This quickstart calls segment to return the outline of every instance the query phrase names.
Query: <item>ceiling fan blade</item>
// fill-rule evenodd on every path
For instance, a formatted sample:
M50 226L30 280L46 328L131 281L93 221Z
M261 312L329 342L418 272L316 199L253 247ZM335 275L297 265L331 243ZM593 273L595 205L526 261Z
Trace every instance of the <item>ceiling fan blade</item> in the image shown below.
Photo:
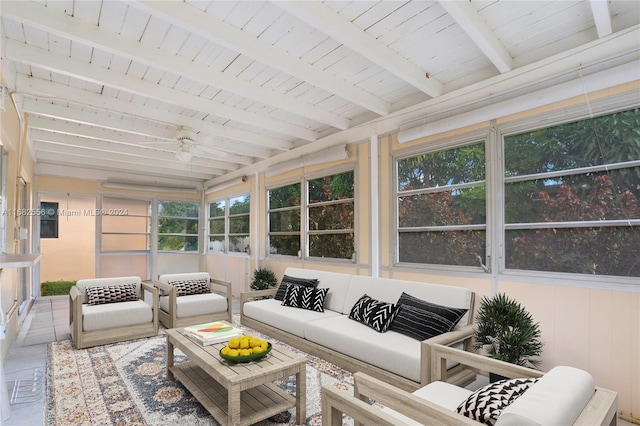
M227 157L229 153L213 148L212 148L202 144L194 144L193 146L193 150L195 151L199 150L199 151L208 153L214 155L218 157Z

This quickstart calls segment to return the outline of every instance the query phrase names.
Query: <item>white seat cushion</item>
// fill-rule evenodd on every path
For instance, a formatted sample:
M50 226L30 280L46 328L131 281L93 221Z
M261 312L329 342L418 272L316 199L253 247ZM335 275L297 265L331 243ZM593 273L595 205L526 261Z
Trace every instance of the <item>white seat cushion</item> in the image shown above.
M438 405L448 410L455 411L458 405L467 399L473 393L470 390L440 381L435 381L413 392L414 395ZM385 407L381 410L409 425L416 426L421 426L422 424L387 407Z
M145 302L141 300L133 301L113 303L108 303L97 305L82 305L83 325L83 331L89 331L105 329L110 329L118 327L148 323L153 322L153 312L151 307Z
M176 316L179 318L207 314L221 312L225 312L227 309L227 301L226 297L213 293L207 293L205 294L198 294L182 296L176 298ZM169 296L161 296L159 299L159 305L160 309L166 312L169 312Z
M309 340L331 349L415 381L420 381L420 342L396 332L388 331L384 333L380 333L365 325L354 320L349 319L347 315L340 315L329 318L308 322L305 326L304 337Z
M305 324L311 322L325 318L329 318L343 315L326 308L324 312L320 312L299 308L286 306L282 306L281 301L270 299L265 299L245 303L243 306L243 315L300 337L304 337Z

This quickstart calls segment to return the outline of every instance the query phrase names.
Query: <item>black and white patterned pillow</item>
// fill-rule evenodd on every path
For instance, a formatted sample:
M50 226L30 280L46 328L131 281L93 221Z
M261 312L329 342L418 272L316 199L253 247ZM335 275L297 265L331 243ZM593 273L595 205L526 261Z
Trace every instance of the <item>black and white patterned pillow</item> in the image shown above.
M138 295L136 289L136 284L122 284L120 285L115 285L95 286L87 287L86 290L89 305L95 305L109 303L132 301L138 300Z
M400 310L390 326L390 330L394 331L419 340L425 340L452 330L462 317L467 311L467 309L453 308L435 304L422 300L403 292L397 303Z
M507 379L498 381L490 384L477 390L473 393L457 407L456 412L486 425L493 426L504 409L512 403L534 384L538 381L538 378L523 378L521 379Z
M200 279L192 280L179 280L169 281L168 284L174 286L176 291L176 296L182 296L198 294L205 294L211 292L209 282L209 280L205 278Z
M274 298L276 300L282 301L288 286L293 285L298 285L306 287L310 287L315 288L318 283L318 279L309 279L287 276L289 275L284 275Z
M324 312L324 302L329 289L327 288L319 289L294 285L288 286L283 300L282 305L287 306L300 308L320 312Z
M381 333L386 332L396 315L398 310L394 304L376 300L365 294L354 304L350 311L349 318L362 323Z

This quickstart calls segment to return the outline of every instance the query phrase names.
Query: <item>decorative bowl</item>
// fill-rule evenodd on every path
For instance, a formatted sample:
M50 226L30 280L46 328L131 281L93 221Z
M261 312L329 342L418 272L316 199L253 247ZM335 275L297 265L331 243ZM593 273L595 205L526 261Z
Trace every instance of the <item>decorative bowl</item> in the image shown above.
M254 354L242 356L234 356L224 355L220 350L220 357L228 361L237 363L241 363L253 361L263 357L267 355L271 351L272 347L271 343L268 343L267 349L264 351L257 354Z

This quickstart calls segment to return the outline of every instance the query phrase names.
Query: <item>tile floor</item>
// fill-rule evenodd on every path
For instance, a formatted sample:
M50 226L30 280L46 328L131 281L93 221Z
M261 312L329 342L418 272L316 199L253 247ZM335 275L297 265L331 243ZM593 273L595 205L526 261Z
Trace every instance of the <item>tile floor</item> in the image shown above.
M41 297L35 301L30 311L25 319L17 340L11 348L4 363L5 379L9 388L9 398L16 379L29 384L37 384L35 393L30 390L15 403L10 405L11 414L8 420L4 421L0 420L0 426L38 426L44 424L44 375L46 367L47 344L52 341L70 339L70 333L68 323L68 296ZM233 313L239 312L239 300L234 297ZM632 424L618 419L618 426L633 426Z
M10 405L11 414L8 420L1 422L3 426L30 426L43 425L44 415L44 389L47 348L49 342L71 338L68 322L68 296L41 297L35 301L30 311L25 318L17 339L7 355L4 364L5 379L11 395L18 379L24 392L19 392L17 402ZM29 385L35 385L33 392Z

